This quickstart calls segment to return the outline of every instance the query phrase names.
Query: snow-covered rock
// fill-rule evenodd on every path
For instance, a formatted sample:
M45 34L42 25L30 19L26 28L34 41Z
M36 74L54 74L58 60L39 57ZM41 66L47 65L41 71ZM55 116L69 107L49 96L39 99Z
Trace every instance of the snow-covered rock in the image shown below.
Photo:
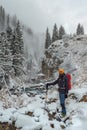
M66 73L69 72L72 74L73 79L73 83L76 84L76 83L79 84L85 82L83 81L87 81L87 59L86 61L87 57L87 35L79 35L81 36L76 36L71 38L67 38L65 41L64 39L56 41L49 46L48 50L46 50L45 56L42 62L42 69L43 73L45 73L47 75L52 76L54 72L57 72L57 70L59 67L63 67L64 68ZM49 69L49 73L48 75L48 71Z

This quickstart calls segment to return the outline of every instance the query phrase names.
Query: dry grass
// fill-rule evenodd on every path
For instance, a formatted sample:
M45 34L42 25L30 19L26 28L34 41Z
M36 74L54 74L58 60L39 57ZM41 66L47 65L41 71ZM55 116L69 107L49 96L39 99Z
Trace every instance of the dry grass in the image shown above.
M87 95L84 95L82 99L81 98L80 102L87 102Z
M14 126L14 124L12 124L12 125L7 123L1 123L0 121L0 130L20 130L18 129Z
M28 115L32 117L33 117L33 112L29 112L25 114Z

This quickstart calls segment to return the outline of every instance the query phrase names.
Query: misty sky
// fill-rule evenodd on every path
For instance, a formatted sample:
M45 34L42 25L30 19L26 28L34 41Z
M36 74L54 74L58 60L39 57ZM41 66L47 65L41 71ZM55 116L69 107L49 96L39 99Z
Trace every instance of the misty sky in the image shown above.
M33 31L38 32L45 32L45 31L47 27L51 30L50 31L52 30L55 23L57 24L57 28L58 27L61 25L63 25L64 26L67 33L74 33L76 29L78 23L80 22L84 26L85 30L86 33L87 31L87 0L0 0L0 5L2 5L8 13L12 14L10 15L16 14L21 21L25 24L33 29Z

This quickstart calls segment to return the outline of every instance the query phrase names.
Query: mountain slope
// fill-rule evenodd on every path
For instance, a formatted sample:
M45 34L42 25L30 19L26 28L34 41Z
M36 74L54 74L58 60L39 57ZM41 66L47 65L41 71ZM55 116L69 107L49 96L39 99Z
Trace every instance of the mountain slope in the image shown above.
M44 60L43 58L44 64L42 63L42 68L43 72L47 72L48 68L49 69L51 73L52 72L50 76L52 76L53 72L58 71L56 70L60 67L63 67L65 70L65 72L69 72L72 73L73 77L73 82L77 82L77 83L81 82L80 83L87 79L87 71L86 67L87 63L87 35L80 35L82 36L70 37L66 38L65 36L62 40L59 40L51 44L51 47L50 45L47 51L46 49ZM44 65L46 70L44 70Z

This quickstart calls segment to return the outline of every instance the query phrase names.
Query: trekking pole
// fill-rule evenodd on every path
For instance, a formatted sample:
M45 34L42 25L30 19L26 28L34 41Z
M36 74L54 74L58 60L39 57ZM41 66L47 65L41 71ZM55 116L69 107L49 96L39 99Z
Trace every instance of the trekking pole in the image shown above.
M45 109L47 109L47 97L48 99L47 94L47 89L46 91L45 102Z
M48 90L46 90L45 102L47 103L48 101Z
M46 90L45 102L45 109L47 109L47 105L48 99L48 90ZM47 79L49 79L49 71L48 69Z

